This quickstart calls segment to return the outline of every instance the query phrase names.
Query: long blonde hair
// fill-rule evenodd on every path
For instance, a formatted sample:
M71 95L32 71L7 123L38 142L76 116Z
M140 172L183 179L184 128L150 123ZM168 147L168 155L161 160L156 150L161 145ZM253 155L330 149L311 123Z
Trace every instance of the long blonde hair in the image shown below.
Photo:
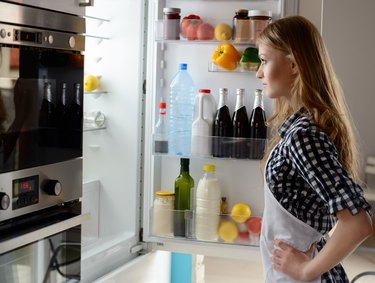
M339 160L345 169L351 174L354 179L358 180L358 151L357 144L355 140L354 129L350 122L350 118L341 87L334 71L324 43L322 38L315 26L309 21L303 17L299 16L293 16L278 20L267 26L261 34L258 41L264 44L280 51L291 57L298 69L298 73L291 90L291 95L292 99L287 100L282 98L275 99L274 113L268 120L272 130L272 137L270 143L270 150L280 139L276 132L286 118L303 106L310 112L316 124L324 131L325 131L338 150Z

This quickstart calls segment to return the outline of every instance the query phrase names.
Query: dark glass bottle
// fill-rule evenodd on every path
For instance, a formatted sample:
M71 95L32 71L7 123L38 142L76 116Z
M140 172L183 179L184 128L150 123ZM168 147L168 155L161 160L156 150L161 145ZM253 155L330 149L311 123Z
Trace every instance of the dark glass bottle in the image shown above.
M43 98L39 114L39 141L40 145L47 146L52 146L54 143L55 119L55 107L52 100L51 82L44 82Z
M233 137L238 139L233 142L232 153L232 157L237 158L242 158L240 159L248 158L249 153L248 152L248 144L247 146L249 130L248 117L246 108L244 104L244 89L239 88L237 90L236 105L235 110L233 114L232 120L233 132Z
M82 148L82 136L83 114L83 108L81 104L81 86L79 83L75 83L77 84L74 84L74 96L69 108L69 129L71 133L71 137L70 142L71 140L71 146L75 148Z
M185 226L185 210L191 209L190 202L191 198L191 194L194 187L194 182L193 178L189 175L189 159L181 158L180 163L181 164L180 171L180 175L176 178L175 183L175 194L174 207L175 211L174 216L174 236L185 237L186 233Z
M251 140L250 141L250 158L255 159L261 159L264 154L266 144L267 134L266 117L264 107L262 89L255 89L255 96L254 105L250 119L250 136Z
M61 86L61 96L56 108L56 125L58 133L57 138L58 136L58 144L64 146L66 145L67 135L68 113L68 109L66 101L67 101L66 88L66 83L62 83Z
M231 157L231 150L232 126L232 122L230 113L229 109L227 105L227 98L228 92L227 88L220 88L219 93L220 94L218 108L215 117L213 125L213 130L212 151L214 157Z

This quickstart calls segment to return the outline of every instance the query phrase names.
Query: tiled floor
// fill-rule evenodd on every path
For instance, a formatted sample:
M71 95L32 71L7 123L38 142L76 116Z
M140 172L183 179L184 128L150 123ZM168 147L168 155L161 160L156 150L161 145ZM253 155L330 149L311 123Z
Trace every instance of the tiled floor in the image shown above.
M205 271L205 283L226 283L230 282L243 283L263 283L262 266L260 261L250 261L227 259L221 258L205 257L204 261ZM344 261L343 264L349 276L350 280L358 274L364 271L375 271L375 251L371 252L356 252ZM375 276L367 276L357 280L356 283L375 283Z

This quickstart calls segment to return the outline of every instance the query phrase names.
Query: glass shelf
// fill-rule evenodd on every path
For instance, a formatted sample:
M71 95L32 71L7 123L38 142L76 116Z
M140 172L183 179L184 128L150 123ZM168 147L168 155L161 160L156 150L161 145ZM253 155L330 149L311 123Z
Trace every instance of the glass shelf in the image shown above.
M237 68L234 70L227 70L220 67L216 65L212 62L208 62L208 71L211 72L219 72L238 73L256 73L259 67L259 63L238 63Z
M244 45L248 46L255 47L255 42L251 40L247 41L235 41L237 40L220 41L215 39L205 40L189 40L185 38L183 38L180 34L180 38L179 40L173 39L165 39L164 36L164 20L157 20L156 23L155 34L155 38L156 42L170 43L179 44L203 44L218 45L226 42L235 45ZM224 20L220 21L215 21L215 23L211 23L214 28L216 24L221 23L226 23L231 26L231 20ZM174 21L178 21L178 25L180 22L180 20L171 20Z
M83 130L83 132L95 131L104 130L108 127L104 126L102 127L85 127L84 125Z
M260 228L262 217L257 215L246 216L244 215L237 215L236 219L242 219L240 223L232 218L230 214L203 213L196 213L191 210L175 210L159 207L155 210L155 206L151 211L150 216L152 229L151 234L153 236L174 239L183 239L204 242L218 243L232 245L239 245L259 247ZM197 237L197 216L207 223L217 223L216 227L211 227L210 232L211 236L210 239ZM174 223L179 220L184 221L185 223L185 236L174 236Z
M90 95L91 95L95 98L97 98L104 94L108 94L108 91L103 91L105 90L101 91L99 90L97 91L86 91L83 93Z
M267 144L267 139L243 138L226 137L208 136L194 136L195 144L202 145L196 148L192 147L192 154L188 155L155 152L155 138L153 138L153 147L152 151L154 156L165 156L183 158L189 158L193 157L200 158L216 158L232 160L262 160ZM236 150L237 154L233 154ZM215 150L216 154L213 153Z

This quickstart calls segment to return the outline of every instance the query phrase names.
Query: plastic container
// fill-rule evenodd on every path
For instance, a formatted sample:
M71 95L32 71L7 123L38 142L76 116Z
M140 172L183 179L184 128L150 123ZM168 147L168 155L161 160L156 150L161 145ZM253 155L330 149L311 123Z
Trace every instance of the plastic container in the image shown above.
M168 191L159 191L155 193L155 197L153 205L153 213L152 234L160 236L173 236L173 221L174 203L175 193Z
M155 126L154 135L154 152L157 153L168 153L168 133L166 119L166 102L160 102L159 105L159 117L158 121Z
M248 15L248 10L246 9L239 9L235 11L235 15L233 19L233 39L237 42L249 42L250 40L250 19Z
M175 76L170 85L170 112L168 136L169 155L188 156L191 154L191 136L196 88L192 79L187 70L187 64L179 64L179 71Z
M218 239L218 230L220 219L221 196L221 192L220 185L215 173L215 166L211 164L205 164L203 168L204 173L198 184L195 197L195 235L197 240L201 240L214 241Z
M192 125L192 154L202 156L208 156L212 154L212 144L210 136L211 136L214 114L215 105L213 104L214 100L209 89L200 89L198 94L196 100L198 100L198 105L194 108L198 107L195 112L198 112L198 114ZM205 108L209 113L204 113Z
M272 12L270 11L254 10L250 10L248 14L248 15L250 19L250 27L251 41L255 42L259 36L260 34L264 29L272 20Z
M181 10L178 8L173 8L167 7L163 9L164 16L163 14L163 39L172 40L179 40L180 38L180 21L181 17L180 14Z
M198 116L199 114L199 100L200 96L204 96L205 102L204 100L203 107L203 117L211 124L212 124L215 118L216 108L216 101L213 95L212 94L210 89L200 89L195 97L193 122Z

